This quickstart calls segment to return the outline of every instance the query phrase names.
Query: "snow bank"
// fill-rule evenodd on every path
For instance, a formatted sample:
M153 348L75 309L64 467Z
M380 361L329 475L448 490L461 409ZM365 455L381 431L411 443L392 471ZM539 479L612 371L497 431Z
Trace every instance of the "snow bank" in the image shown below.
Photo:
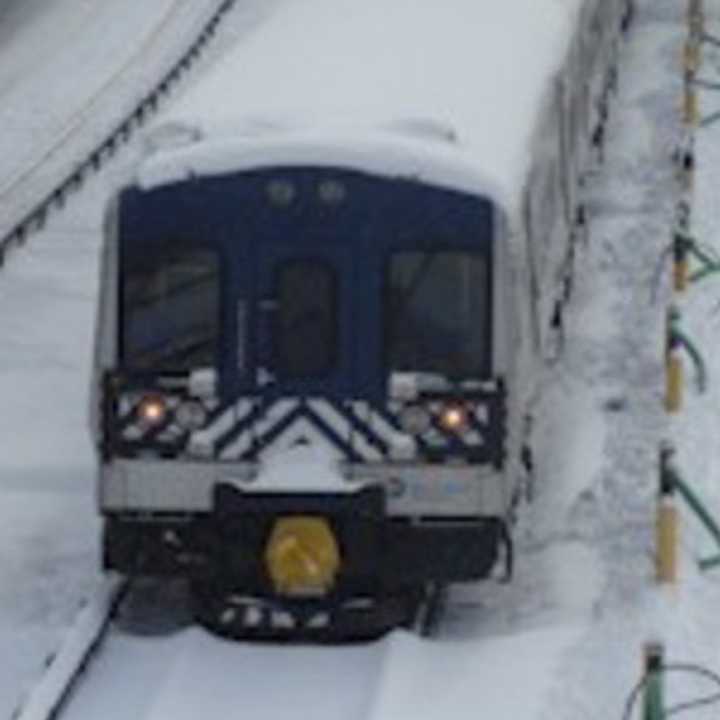
M31 690L26 701L22 703L20 712L15 716L15 720L49 720L67 695L68 689L78 673L92 648L103 632L113 603L120 586L118 579L109 579L81 611L58 653L50 659L47 670L40 683Z
M485 638L483 642L429 642L407 633L397 632L392 636L383 676L368 720L442 720L491 716L493 720L514 720L537 717L537 711L551 691L563 652L580 637L580 627L567 626L560 628L547 628L503 637Z
M207 141L204 147L175 152L167 164L152 159L140 175L144 183L153 184L178 180L178 167L195 174L226 172L232 159L242 162L245 156L233 141L253 117L271 126L292 127L309 136L309 142L293 148L297 137L282 144L282 149L300 158L312 146L313 150L307 157L317 162L323 153L313 139L336 127L350 124L372 133L379 128L419 123L448 128L468 162L509 196L520 191L528 163L534 120L553 74L566 54L578 1L546 3L526 0L489 4L466 0L455 0L439 3L419 3L408 0L308 0L288 5L222 63L196 90L188 94L164 120L198 128ZM368 161L376 169L385 167L387 145L379 145ZM338 144L330 140L322 165L337 162ZM225 147L229 151L227 163L218 159ZM426 143L437 147L435 138Z
M296 131L265 137L209 139L184 148L161 152L149 158L138 171L138 184L145 189L206 175L220 175L238 171L272 167L316 166L321 167L352 167L358 170L387 177L432 182L438 186L486 195L503 204L508 198L501 185L472 165L459 149L440 141L426 142L413 137L404 137L397 132L333 130L320 133Z

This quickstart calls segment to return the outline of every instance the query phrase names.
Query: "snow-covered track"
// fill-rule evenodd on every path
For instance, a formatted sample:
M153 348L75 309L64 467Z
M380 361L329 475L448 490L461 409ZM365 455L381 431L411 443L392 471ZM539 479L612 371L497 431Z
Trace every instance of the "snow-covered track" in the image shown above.
M25 699L13 714L12 720L54 720L59 714L94 655L103 642L115 612L127 590L128 582L117 578L109 578L98 589L97 593L82 608L62 647L47 659L46 672L38 684L29 691Z
M160 77L152 89L141 96L130 110L119 120L112 127L94 147L84 153L81 160L73 163L70 169L61 174L59 180L40 193L40 197L25 208L19 210L17 219L12 218L5 228L0 225L0 268L2 268L9 251L25 243L29 235L43 227L52 211L63 208L68 196L79 189L87 178L96 173L152 114L158 109L161 102L178 84L183 77L199 58L205 48L215 35L219 25L238 0L218 0L218 4L212 11L190 44ZM3 190L2 196L9 192L10 188Z

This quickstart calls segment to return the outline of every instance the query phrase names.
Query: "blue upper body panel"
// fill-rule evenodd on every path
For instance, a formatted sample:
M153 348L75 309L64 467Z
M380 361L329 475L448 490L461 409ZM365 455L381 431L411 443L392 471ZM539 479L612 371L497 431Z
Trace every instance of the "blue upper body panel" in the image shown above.
M486 255L487 266L492 268L493 211L489 200L404 179L382 178L344 169L322 168L273 168L218 177L200 178L146 192L130 187L121 196L119 238L121 260L130 255L137 257L175 240L218 251L221 261L219 370L222 396L261 395L323 396L381 402L387 391L387 373L383 358L384 293L389 257L398 251L469 250ZM338 279L338 360L333 371L320 378L296 378L276 385L258 383L258 369L265 363L266 341L260 305L272 295L274 278L280 264L305 259L320 260L335 269ZM487 323L487 368L490 375L491 323ZM493 278L490 274L487 289L489 308ZM273 199L269 184L280 182Z

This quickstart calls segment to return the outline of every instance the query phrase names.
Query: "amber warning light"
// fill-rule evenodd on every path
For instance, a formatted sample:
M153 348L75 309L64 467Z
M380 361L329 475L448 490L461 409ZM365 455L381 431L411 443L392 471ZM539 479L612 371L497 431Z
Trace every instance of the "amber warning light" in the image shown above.
M162 397L155 395L150 395L144 397L140 402L137 408L137 414L140 420L145 424L149 426L155 426L161 424L164 420L167 414L167 407L165 402Z
M467 428L468 420L467 410L461 405L453 404L445 407L442 411L439 419L441 427L448 432L461 433Z

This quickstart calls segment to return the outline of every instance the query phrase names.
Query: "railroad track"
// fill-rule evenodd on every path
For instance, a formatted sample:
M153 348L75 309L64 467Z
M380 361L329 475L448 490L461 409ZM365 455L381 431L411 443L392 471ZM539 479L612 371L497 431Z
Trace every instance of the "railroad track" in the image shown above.
M153 88L144 94L124 116L103 136L101 140L67 171L26 210L21 213L19 219L9 222L9 228L0 235L0 269L4 264L9 252L14 248L24 245L30 235L44 227L49 217L53 212L63 208L69 195L81 188L87 178L98 172L123 144L128 142L135 131L144 125L147 119L157 111L161 103L179 83L188 70L193 66L215 35L220 23L238 0L221 0L187 49L160 78ZM14 185L23 180L21 176L13 180ZM3 192L8 192L9 188L5 188Z
M12 720L54 720L59 715L86 669L101 646L110 626L112 620L129 587L128 581L117 578L108 578L98 589L96 595L83 606L62 647L46 660L46 671L40 683L30 691L12 715Z
M310 703L317 711L316 720L333 720L341 715L352 720L365 720L383 681L383 670L398 640L409 637L392 635L372 643L339 647L232 642L223 641L194 624L185 604L183 591L167 590L165 584L139 580L128 583L115 578L107 580L81 611L58 652L49 659L43 678L34 686L12 716L12 720L74 720L98 717L114 717L113 712L135 718L195 717L207 711L211 716L215 706L227 709L242 701L246 707L268 707L279 716L290 713L300 701ZM257 681L271 671L286 680L280 693L268 695L264 682ZM237 667L238 673L218 672L226 667ZM328 686L338 690L328 697Z
M494 650L468 641L468 629L477 640L486 632L492 638L493 628L477 622L486 610L484 603L451 602L449 627L442 626L441 642L426 642L415 633L394 632L374 642L339 646L294 644L227 642L195 625L185 603L187 589L169 588L164 582L108 580L79 614L59 651L50 659L44 676L14 713L12 720L85 720L99 718L133 717L142 720L193 720L199 717L224 716L240 707L251 708L259 718L284 717L303 707L312 708L313 720L368 720L372 718L408 716L408 706L416 709L417 682L435 678L440 666L467 677L452 687L475 698L479 668L486 672ZM517 641L507 639L507 657L524 657L516 648L524 647L521 633ZM452 698L433 697L433 703L454 702Z

